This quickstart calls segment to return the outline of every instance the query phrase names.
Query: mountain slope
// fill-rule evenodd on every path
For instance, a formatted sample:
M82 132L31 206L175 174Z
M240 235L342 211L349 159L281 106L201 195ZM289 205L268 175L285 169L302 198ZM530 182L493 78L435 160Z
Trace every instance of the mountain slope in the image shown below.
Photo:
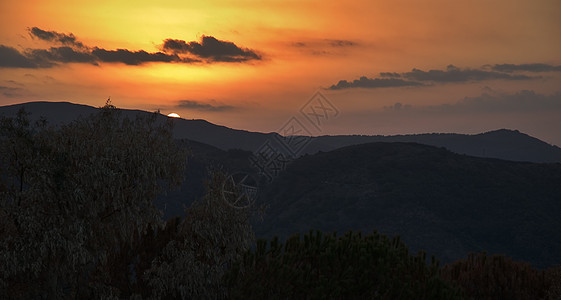
M491 253L503 253L520 260L528 261L540 267L559 263L558 256L561 248L561 164L537 164L478 158L455 154L444 149L412 143L372 143L347 147L329 152L302 157L291 164L261 195L270 206L264 223L255 225L258 236L278 235L285 237L296 232L306 232L310 229L344 232L348 230L360 230L366 233L375 229L386 234L399 234L412 249L423 249L447 262L460 258L473 251L487 251Z
M474 135L456 134L425 134L386 136L365 136L353 135L313 137L302 154L313 154L319 151L329 151L346 146L375 142L412 142L446 148L454 152L473 156L497 158L518 161L543 162L561 162L561 148L549 144L514 130L507 130L503 129ZM255 151L268 140L273 140L279 135L275 133L260 133L233 129L223 126L213 124L204 120L195 120L177 119L174 133L176 138L201 142L224 150L233 149L241 149L249 151ZM69 122L79 117L94 112L96 108L67 102L32 102L28 103L0 107L0 115L14 115L22 105L36 118L43 115L53 124L57 124ZM132 117L138 113L149 113L144 111L121 109L124 115ZM160 120L165 120L167 116L161 115Z
M224 126L213 124L204 120L192 119L193 120L181 119L174 119L175 124L174 133L175 138L180 139L187 139L211 145L225 150L232 149L242 149L252 151L256 149L264 143L266 139L274 137L277 133L269 133L269 134L232 129ZM50 124L56 125L70 122L82 116L88 115L96 111L97 108L89 106L70 103L71 102L31 102L0 107L0 115L14 115L20 108L24 107L26 111L31 113L31 119L39 119L41 116L46 118ZM138 114L149 114L149 112L138 110L120 109L124 116L133 118ZM159 115L159 120L162 121L169 119L164 115Z
M472 135L462 134L424 134L381 136L325 136L315 137L306 149L306 153L311 154L321 151L328 151L347 146L375 142L411 142L440 147L444 147L453 152L473 156L495 158L517 161L544 162L561 162L561 148L551 145L540 140L515 130L500 129L493 131Z

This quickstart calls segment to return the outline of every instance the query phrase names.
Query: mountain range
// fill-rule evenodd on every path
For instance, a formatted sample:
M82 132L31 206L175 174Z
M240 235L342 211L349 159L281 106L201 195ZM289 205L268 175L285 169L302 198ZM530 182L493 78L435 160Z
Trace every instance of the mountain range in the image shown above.
M481 157L498 158L508 160L538 162L561 162L561 148L547 143L516 130L501 129L473 135L445 133L416 134L387 136L375 135L343 135L310 137L307 146L296 154L301 155L330 151L346 146L375 142L411 142L442 147L459 154ZM278 141L281 137L276 133L263 133L229 128L198 119L176 119L175 124L174 134L177 139L187 139L207 144L223 150L238 149L249 151L255 151L269 140ZM21 104L0 107L0 115L14 115L22 106L30 113L32 118L44 117L52 124L67 123L81 116L88 115L95 111L96 107L65 102L30 102ZM139 113L149 113L145 111L120 109L125 116L133 117ZM160 119L164 120L168 116L160 115Z
M294 233L305 233L311 229L343 233L349 230L359 230L366 234L374 230L389 235L399 235L413 251L423 250L438 257L445 263L465 257L470 252L484 251L505 254L515 259L529 262L542 269L558 263L561 248L561 149L515 130L502 129L474 135L454 134L428 134L385 136L324 136L309 138L307 147L286 165L286 169L266 184L255 183L260 189L255 201L267 207L263 222L253 221L257 237L270 237L276 235L283 239ZM155 204L164 211L165 218L184 215L183 210L204 194L204 183L209 168L219 168L230 174L242 173L259 179L260 173L250 165L252 152L268 141L283 138L275 133L259 133L228 128L200 120L175 119L175 135L178 145L189 150L188 166L185 172L185 180L180 188L158 198ZM0 107L0 115L11 115L23 106L36 118L41 114L52 124L61 124L96 111L94 107L63 102L54 103L35 102L31 103ZM132 116L143 111L122 110L124 115ZM167 116L161 115L160 120L165 120Z

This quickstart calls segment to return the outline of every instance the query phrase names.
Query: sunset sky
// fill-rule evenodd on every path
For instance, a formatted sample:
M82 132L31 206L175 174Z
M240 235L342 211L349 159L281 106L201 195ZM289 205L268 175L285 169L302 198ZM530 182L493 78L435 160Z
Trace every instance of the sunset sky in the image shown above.
M88 0L0 1L0 106L32 101L65 101L101 107L109 96L116 107L176 113L187 119L203 119L233 128L264 132L277 131L293 117L302 118L301 111L316 92L323 94L337 114L326 115L319 127L304 124L312 135L333 134L400 134L434 132L478 133L503 128L516 129L561 147L561 0L476 0L312 1L308 0L258 1L150 1Z

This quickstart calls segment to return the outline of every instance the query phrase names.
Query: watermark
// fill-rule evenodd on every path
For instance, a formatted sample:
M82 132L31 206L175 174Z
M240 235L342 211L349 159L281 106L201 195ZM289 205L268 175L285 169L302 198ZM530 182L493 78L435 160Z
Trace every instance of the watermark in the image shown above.
M257 176L246 172L239 172L228 176L222 186L222 199L233 208L244 209L254 206L262 182L269 183L283 171L285 170L288 164L300 156L312 141L312 135L321 133L323 124L339 115L339 110L319 90L299 109L299 113L291 117L280 128L274 138L268 139L249 157L250 164L257 172Z
M222 194L223 200L233 208L242 209L252 207L257 196L258 188L257 189L258 184L254 177L248 173L239 172L228 176L222 185Z
M305 149L312 141L312 135L322 133L322 126L328 121L338 116L340 112L325 95L318 91L299 109L299 114L292 116L278 131L273 140L268 140L255 151L250 158L251 165L257 170L259 175L265 178L267 182L271 182L280 172L284 171L287 165L301 155Z
M339 115L339 111L322 93L318 91L312 97L300 110L300 112L307 120L310 123L314 126L317 131L321 132L321 128L322 124L331 118L335 118Z

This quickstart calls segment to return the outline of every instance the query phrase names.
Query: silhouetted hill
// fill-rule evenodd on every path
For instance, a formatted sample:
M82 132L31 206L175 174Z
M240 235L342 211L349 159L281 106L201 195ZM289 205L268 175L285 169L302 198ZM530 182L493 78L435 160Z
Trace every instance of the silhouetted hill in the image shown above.
M357 135L337 136L322 136L314 138L307 148L306 153L311 154L321 151L328 151L347 146L375 142L412 142L440 147L444 147L453 152L473 156L495 158L517 161L544 162L561 162L561 148L549 144L516 130L501 129L493 131L473 135L461 134L420 134L385 136L361 136Z
M497 158L518 161L545 162L561 162L561 148L553 146L515 130L502 129L474 135L456 134L426 134L383 136L342 135L338 136L324 136L314 137L302 154L313 154L319 151L329 151L346 146L375 142L412 142L446 148L454 152L473 156ZM174 133L176 138L201 142L224 150L233 149L241 149L249 151L255 151L269 139L279 135L275 133L260 133L234 129L210 123L204 120L195 120L177 119ZM26 110L32 113L32 117L44 116L53 124L69 122L81 115L86 115L96 111L94 107L66 102L32 102L28 103L0 107L0 114L8 115L13 114L21 107L25 105ZM123 114L133 118L136 113L149 113L144 111L122 109ZM165 120L167 116L161 115L161 120Z
M473 251L487 251L491 253L504 253L518 260L526 260L539 267L549 266L559 262L561 244L561 164L539 164L470 157L453 153L441 148L411 143L371 143L346 147L329 152L306 156L295 161L261 194L270 206L264 223L256 225L256 235L268 237L275 235L285 237L296 232L306 232L310 229L344 232L353 229L368 233L375 229L389 235L399 234L413 250L423 249L447 262L458 259Z
M253 151L263 144L267 138L272 137L277 133L269 133L269 134L232 129L227 127L213 124L204 120L192 119L193 120L181 119L174 119L175 124L174 133L175 138L180 139L187 139L204 143L226 150L231 149L242 149ZM41 116L45 117L50 123L56 125L69 122L81 116L85 116L95 112L96 108L90 106L75 104L68 102L30 102L21 104L0 107L0 115L13 115L23 106L27 112L32 113L31 118L36 120ZM152 112L137 110L120 109L124 115L133 118L138 114L148 114ZM160 115L161 122L169 118L164 115Z

